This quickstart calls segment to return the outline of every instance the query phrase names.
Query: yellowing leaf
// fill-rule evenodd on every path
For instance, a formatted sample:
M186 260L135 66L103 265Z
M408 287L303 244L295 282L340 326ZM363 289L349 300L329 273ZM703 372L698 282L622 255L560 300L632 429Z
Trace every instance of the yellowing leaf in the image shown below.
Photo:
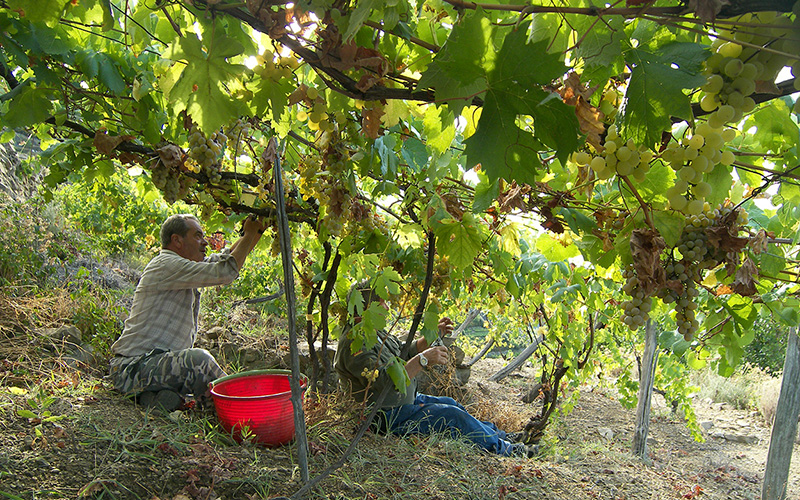
M519 241L519 230L517 224L512 223L507 225L500 230L501 239L500 241L500 245L503 250L515 256L519 256L521 252Z

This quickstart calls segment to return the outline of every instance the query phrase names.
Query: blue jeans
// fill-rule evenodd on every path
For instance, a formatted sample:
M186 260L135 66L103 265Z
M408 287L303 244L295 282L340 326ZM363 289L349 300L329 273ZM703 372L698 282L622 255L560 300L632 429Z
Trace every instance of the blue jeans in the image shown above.
M389 426L389 430L396 434L428 434L434 432L447 432L456 437L463 437L473 442L484 450L506 456L511 455L518 451L518 446L506 440L506 433L496 427L493 423L480 421L468 413L466 409L452 398L431 396L418 393L413 404L402 405L384 411Z

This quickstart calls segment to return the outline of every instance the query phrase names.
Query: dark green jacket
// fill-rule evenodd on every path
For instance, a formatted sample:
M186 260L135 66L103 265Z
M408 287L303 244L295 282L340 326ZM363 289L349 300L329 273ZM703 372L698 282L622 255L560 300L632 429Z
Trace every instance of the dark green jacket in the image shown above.
M346 328L338 345L335 358L334 364L342 389L351 393L358 402L364 401L365 393L368 404L373 404L385 386L389 385L389 391L381 407L388 408L413 403L416 395L417 384L415 379L411 379L411 384L406 389L405 395L397 391L392 380L386 370L387 365L393 357L400 356L402 344L399 340L383 331L378 332L378 342L370 349L352 353L351 328ZM362 375L365 368L371 371L377 369L379 373L377 378L372 384L368 384L367 378ZM406 361L417 354L416 342L411 343L409 356Z

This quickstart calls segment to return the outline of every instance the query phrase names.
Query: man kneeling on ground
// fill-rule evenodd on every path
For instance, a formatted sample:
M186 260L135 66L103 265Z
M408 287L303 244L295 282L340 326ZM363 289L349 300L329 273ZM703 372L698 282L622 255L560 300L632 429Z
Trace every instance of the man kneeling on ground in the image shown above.
M207 350L192 347L197 337L200 296L199 288L229 284L237 277L247 257L261 238L266 226L259 220L248 218L243 224L243 235L228 250L206 257L207 242L199 220L191 214L171 215L161 226L160 235L162 248L159 254L148 263L136 288L131 311L121 335L111 348L114 357L110 362L110 374L116 390L136 397L142 405L171 411L180 407L187 396L192 395L199 405L207 403L209 383L226 374Z

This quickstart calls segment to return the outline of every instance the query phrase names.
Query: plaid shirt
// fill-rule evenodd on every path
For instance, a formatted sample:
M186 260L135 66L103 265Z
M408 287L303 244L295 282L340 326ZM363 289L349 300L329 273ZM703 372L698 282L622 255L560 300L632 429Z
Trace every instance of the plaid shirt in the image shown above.
M171 250L162 249L160 253L148 263L136 288L132 308L120 338L112 345L113 354L129 357L143 355L155 349L170 351L186 349L193 346L197 334L200 294L198 288L210 286L229 284L239 275L236 261L227 251L209 256L202 263L183 258Z

